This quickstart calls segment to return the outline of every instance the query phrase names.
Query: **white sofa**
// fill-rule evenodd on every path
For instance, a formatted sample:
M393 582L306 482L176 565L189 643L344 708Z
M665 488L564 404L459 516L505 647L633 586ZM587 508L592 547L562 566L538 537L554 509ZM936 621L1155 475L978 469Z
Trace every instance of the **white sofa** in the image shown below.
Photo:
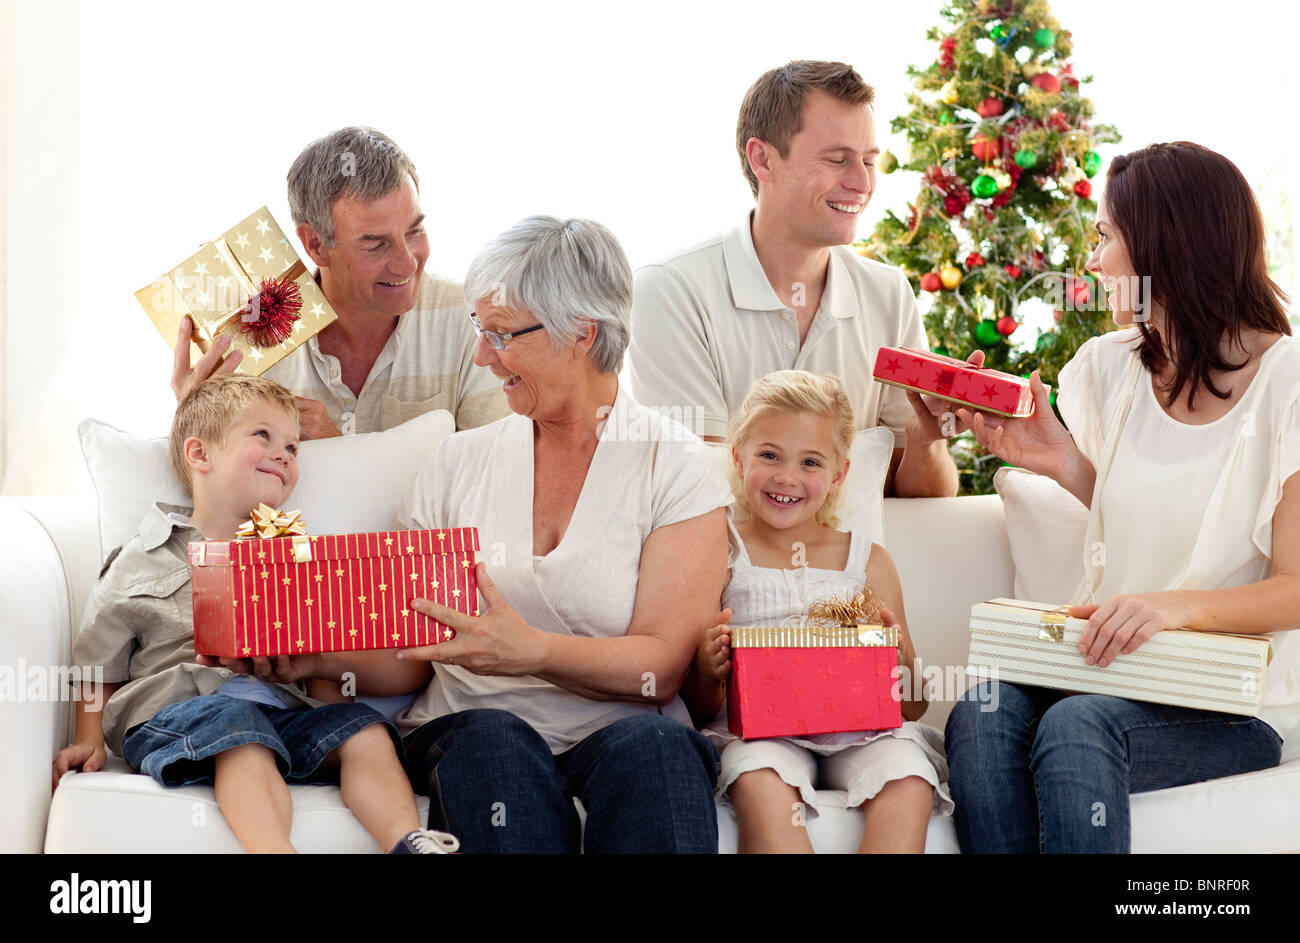
M0 500L0 671L9 671L10 683L0 714L0 753L5 762L0 799L8 813L0 819L0 852L235 852L240 848L217 810L210 787L165 790L116 761L106 772L67 775L50 801L51 759L71 734L69 704L49 698L16 676L64 664L99 562L94 498L4 498ZM1012 595L1014 574L1001 499L987 497L885 501L886 541L900 569L909 620L918 651L927 665L964 665L969 607L978 600ZM1134 796L1132 846L1135 852L1255 852L1300 850L1300 758L1272 770ZM341 802L336 788L294 786L294 842L303 851L374 852L379 850ZM854 851L861 835L861 812L851 811L809 819L810 836L818 851ZM927 852L957 852L952 819L935 817L929 827ZM730 810L719 807L720 851L736 850L736 827ZM951 700L933 702L924 720L942 730Z

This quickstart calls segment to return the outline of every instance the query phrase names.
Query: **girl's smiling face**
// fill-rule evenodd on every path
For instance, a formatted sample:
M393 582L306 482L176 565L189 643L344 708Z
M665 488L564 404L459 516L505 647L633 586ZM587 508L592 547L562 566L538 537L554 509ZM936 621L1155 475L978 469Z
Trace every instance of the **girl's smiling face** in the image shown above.
M731 451L752 515L771 528L780 530L799 526L812 520L825 501L842 483L848 469L848 462L836 453L833 421L810 412L791 413L769 409L755 419L746 440Z

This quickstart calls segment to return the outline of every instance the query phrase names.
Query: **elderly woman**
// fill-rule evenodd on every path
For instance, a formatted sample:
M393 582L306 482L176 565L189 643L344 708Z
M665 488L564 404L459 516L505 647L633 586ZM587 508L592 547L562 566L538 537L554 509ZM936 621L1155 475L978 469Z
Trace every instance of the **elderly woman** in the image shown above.
M529 217L493 241L473 261L465 284L479 341L474 360L500 378L513 416L443 440L417 478L403 517L414 528L477 526L482 550L477 572L483 603L479 616L468 617L421 599L412 606L456 628L454 640L400 655L434 662L429 687L401 717L412 781L431 796L429 820L458 836L465 851L577 851L581 829L573 796L586 807L586 851L716 852L715 753L692 726L677 692L692 660L699 629L715 621L726 565L725 511L731 493L693 433L633 401L617 379L627 341L633 278L623 250L607 229L590 221Z

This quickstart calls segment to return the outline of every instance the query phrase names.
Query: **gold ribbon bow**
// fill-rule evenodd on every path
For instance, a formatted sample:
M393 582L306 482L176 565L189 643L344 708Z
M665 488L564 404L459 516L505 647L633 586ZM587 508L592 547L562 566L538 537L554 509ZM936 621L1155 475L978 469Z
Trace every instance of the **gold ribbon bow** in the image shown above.
M238 530L236 536L241 539L256 538L271 538L305 534L305 525L300 521L301 510L284 512L270 507L262 503L252 511L250 520L243 523Z

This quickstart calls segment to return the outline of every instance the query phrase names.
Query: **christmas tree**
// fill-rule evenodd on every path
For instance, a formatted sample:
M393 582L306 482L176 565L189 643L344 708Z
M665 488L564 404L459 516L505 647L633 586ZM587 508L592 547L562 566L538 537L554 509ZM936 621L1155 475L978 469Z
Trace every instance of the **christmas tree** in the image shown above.
M892 121L892 131L906 135L911 154L902 163L886 150L877 164L882 173L900 169L922 173L920 190L904 219L890 211L858 250L904 269L920 299L930 343L936 352L963 358L983 348L988 366L1022 376L1038 368L1044 382L1055 388L1057 373L1084 341L1112 327L1094 277L1083 271L1095 233L1092 179L1102 167L1095 145L1119 141L1115 128L1092 122L1093 106L1079 91L1092 78L1073 75L1071 33L1062 30L1045 0L954 0L940 12L947 24L926 34L938 43L938 60L924 68L911 67L910 112ZM988 493L1001 461L983 451L968 433L952 441L964 493Z

